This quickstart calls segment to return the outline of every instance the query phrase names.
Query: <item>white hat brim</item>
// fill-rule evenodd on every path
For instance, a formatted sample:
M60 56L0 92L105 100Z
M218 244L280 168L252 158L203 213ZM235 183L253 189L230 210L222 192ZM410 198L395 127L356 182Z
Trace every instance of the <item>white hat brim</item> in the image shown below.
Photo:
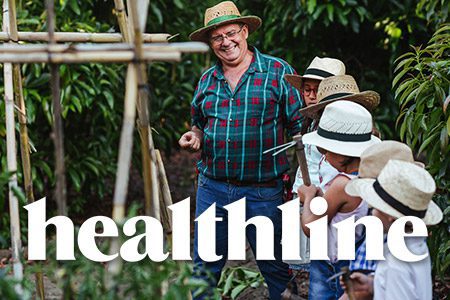
M381 142L380 139L372 135L371 136L370 140L363 142L353 142L341 141L325 138L321 136L316 131L309 133L305 134L302 138L303 144L309 144L317 146L322 148L328 151L342 155L354 157L360 157L363 151L373 145Z
M356 196L360 197L365 201L371 206L393 217L398 218L406 216L399 212L394 208L385 202L376 192L373 186L375 179L369 178L358 178L353 180L352 180L346 185L345 190L346 193L352 196ZM441 210L437 204L430 200L426 213L425 217L422 219L426 225L434 225L439 223L443 219L443 214Z
M285 77L286 81L293 86L298 90L301 91L302 88L302 84L304 79L309 79L318 80L320 81L324 79L324 77L312 74L303 75L303 76L292 74L286 74Z

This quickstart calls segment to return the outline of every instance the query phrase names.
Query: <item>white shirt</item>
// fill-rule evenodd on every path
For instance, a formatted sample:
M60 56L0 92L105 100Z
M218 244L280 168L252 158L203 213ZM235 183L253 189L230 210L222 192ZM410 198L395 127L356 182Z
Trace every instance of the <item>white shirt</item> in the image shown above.
M323 156L314 145L306 144L305 147L305 156L307 163L309 176L312 184L316 186L321 188L323 192L325 192L327 183L336 177L339 172L325 160ZM298 188L303 185L303 181L301 172L300 167L298 167L294 184L293 185L293 192L297 193Z
M418 262L405 262L397 259L390 253L386 243L385 245L386 261L379 261L375 274L374 283L374 300L394 299L407 300L432 300L432 288L431 265L428 249L426 243L426 239L422 237L410 237L405 239L406 245L411 252L419 255L428 253L428 257Z

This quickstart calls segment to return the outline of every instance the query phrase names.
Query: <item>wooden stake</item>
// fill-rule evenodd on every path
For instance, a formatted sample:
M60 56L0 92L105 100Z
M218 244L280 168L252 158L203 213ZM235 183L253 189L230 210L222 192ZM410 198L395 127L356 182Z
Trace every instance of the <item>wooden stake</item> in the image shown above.
M113 202L113 209L112 216L117 225L123 224L125 217L125 207L128 184L133 142L133 135L135 120L137 92L135 64L129 64L128 66L126 78L126 88L124 114L120 142L119 151L118 166L116 174L116 179ZM105 283L108 288L112 288L114 285L113 277L118 274L119 274L122 266L122 261L119 256L108 264L108 272L106 272ZM112 239L109 252L112 254L119 252L121 243L119 238Z
M166 213L164 213L168 218L168 227L170 233L172 230L172 225L173 223L172 216L167 210L168 206L172 205L173 204L171 195L170 188L167 178L164 165L162 159L161 154L159 150L155 150L157 162L158 172L159 179L161 184L160 187L161 187L163 203L163 207L162 211Z
M33 185L31 177L31 172L30 153L28 133L27 127L26 110L22 86L22 78L20 70L20 65L14 63L13 68L14 91L15 101L19 111L18 118L20 126L20 143L22 163L25 191L28 203L34 202ZM15 0L8 0L9 12L9 19L11 36L17 39L17 29L15 7Z
M18 200L13 191L17 188L17 177L16 173L17 169L16 150L15 125L14 116L14 98L13 83L12 64L4 64L5 104L6 138L7 144L7 165L8 171L12 173L9 180L9 197L10 219L11 240L13 267L13 273L15 278L20 282L23 278L23 267L21 261L21 237L20 226L19 207ZM8 0L4 0L3 5L3 30L9 32L9 13L8 15L9 5ZM16 292L20 295L22 295L22 289L19 284L15 286Z
M27 119L25 102L23 94L22 82L22 78L19 64L14 64L13 67L14 95L15 101L19 111L18 117L20 132L20 146L23 176L24 180L24 186L27 202L30 203L34 202L34 198L33 185L31 171L30 149L29 142L27 124ZM12 41L17 41L18 37L16 17L16 5L15 0L8 0L9 7L10 31ZM36 294L38 298L44 300L45 298L45 290L41 268L41 264L37 263L37 268L38 270L35 274Z
M35 53L7 54L0 54L0 62L21 63L43 63L64 64L81 63L100 62L107 63L105 62L118 63L128 63L134 59L134 53L130 51L104 52L97 51L93 52L69 53L63 53L51 54L43 52ZM144 54L141 58L144 61L164 61L175 62L181 60L181 52L149 52Z
M160 211L159 190L158 177L156 163L156 158L149 120L149 116L150 112L148 110L150 106L148 89L146 65L141 63L137 67L137 72L139 95L138 109L139 119L139 127L141 139L141 144L143 160L145 201L146 205L145 208L146 214L151 215L160 221ZM148 13L143 9L139 9L139 12L144 15L139 16L137 6L135 1L128 1L130 11L133 16L131 19L133 21L134 37L134 41L136 56L138 60L143 56L142 45L142 37L140 23L145 25L145 19Z
M115 8L115 12L118 22L121 34L122 34L124 40L123 41L128 43L131 42L132 38L132 34L130 28L128 24L127 15L126 13L124 4L122 0L114 0Z
M81 53L110 52L124 52L135 51L134 45L126 43L107 43L103 44L77 44L73 45L61 44L6 44L0 45L0 54L26 54L43 52L53 55L63 53L67 53L71 54L80 52ZM206 44L199 42L187 42L183 43L160 43L142 44L142 55L153 52L178 52L191 53L206 52L210 49Z
M60 43L64 42L87 43L89 42L94 43L112 43L116 42L118 43L124 41L122 34L118 33L92 33L70 32L55 32L54 37L55 41ZM7 42L11 40L15 41L32 42L48 42L49 40L47 32L18 32L18 37L15 39L6 32L0 32L0 42ZM165 33L158 33L150 34L143 34L143 39L145 43L167 42L172 35Z
M55 198L57 203L58 215L67 215L66 179L65 174L63 130L62 111L60 100L60 87L59 66L52 62L50 65L53 112L54 121L52 137L54 142L55 152L55 173L56 181ZM47 0L47 18L49 42L51 44L55 44L54 34L55 30L54 5L54 0Z

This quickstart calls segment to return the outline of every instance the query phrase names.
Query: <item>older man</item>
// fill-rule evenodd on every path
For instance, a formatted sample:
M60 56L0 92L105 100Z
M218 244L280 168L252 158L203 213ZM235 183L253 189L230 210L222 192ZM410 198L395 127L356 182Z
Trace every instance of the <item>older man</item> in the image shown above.
M284 75L296 73L284 60L260 53L255 47L247 45L247 37L261 25L261 18L254 16L241 16L233 2L225 1L205 11L205 26L197 30L190 35L191 40L208 42L219 61L201 76L192 101L192 129L181 137L179 143L182 148L196 151L202 148L201 158L198 163L199 175L196 205L196 217L216 202L216 216L223 219L216 224L216 255L224 255L221 260L214 262L205 262L199 257L197 243L197 228L195 229L194 256L195 270L204 274L212 274L211 286L216 284L226 260L228 247L227 210L223 207L246 196L246 217L263 216L270 218L274 226L274 252L276 260L257 260L258 266L268 285L271 299L279 299L289 278L287 265L281 261L281 211L276 208L282 204L282 174L288 170L288 161L285 153L274 157L270 154L262 154L265 150L284 143L284 129L291 135L300 131L301 117L298 111L303 105L299 93L284 80ZM254 226L247 226L246 230L247 238L255 254L256 248L256 231Z

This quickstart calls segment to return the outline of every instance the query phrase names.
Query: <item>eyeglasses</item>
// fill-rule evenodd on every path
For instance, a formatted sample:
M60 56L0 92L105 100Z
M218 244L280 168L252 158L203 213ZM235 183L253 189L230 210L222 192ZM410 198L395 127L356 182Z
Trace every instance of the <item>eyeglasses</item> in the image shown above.
M245 25L241 25L239 30L233 30L221 35L218 35L210 38L210 42L215 45L217 45L222 44L226 36L229 40L235 38L242 30L244 26Z
M318 91L317 87L316 89L304 88L306 89L303 89L304 94L309 96L313 91L316 96Z

